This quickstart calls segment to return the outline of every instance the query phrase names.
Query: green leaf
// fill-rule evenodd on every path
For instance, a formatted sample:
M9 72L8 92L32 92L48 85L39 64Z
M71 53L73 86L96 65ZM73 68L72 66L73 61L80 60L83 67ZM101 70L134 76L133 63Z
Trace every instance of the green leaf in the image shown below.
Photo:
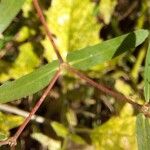
M145 40L148 35L148 31L146 30L139 30L134 32L112 39L96 45L79 50L68 54L67 59L70 64L79 69L83 69L84 70L89 69L94 66L98 64L102 63L113 58L113 57L117 56L121 54L125 51L135 47L139 45ZM55 61L51 63L25 76L24 76L17 80L12 82L9 82L1 86L0 87L0 102L3 103L15 100L35 93L43 88L48 85L49 82L58 68L58 61Z
M43 146L48 148L48 150L60 150L61 148L61 142L53 139L41 133L34 133L32 134L32 138L33 138L42 144Z
M144 116L143 114L139 114L137 117L136 124L137 140L138 144L138 149L141 150L149 150L150 148L150 124L149 119Z
M0 103L4 103L24 97L35 93L45 87L50 81L58 68L58 61L53 61L53 62L42 67L33 72L18 79L14 81L6 83L1 86L0 87Z
M69 133L68 129L62 124L54 121L54 122L51 123L51 125L54 130L58 136L65 138Z
M56 37L56 43L61 52L61 54L65 57L66 57L67 51L72 51L78 49L80 49L89 45L92 45L97 43L100 41L99 36L99 31L102 26L102 24L98 23L97 19L94 13L96 4L90 0L53 0L51 6L47 12L46 10L47 21L49 26L52 31L52 32ZM48 38L46 38L42 43L45 49L45 51L44 56L45 56L47 60L51 61L52 59L56 59L56 56L53 50L53 49L52 45L50 48Z
M144 93L146 102L149 102L150 98L150 37L149 39L149 44L147 53L146 58L145 66L144 73L144 84L145 82L144 89Z
M6 29L13 19L17 14L21 8L25 1L26 0L1 0L0 3L0 33L1 33Z
M110 60L115 57L125 52L126 51L134 48L141 44L148 36L148 31L146 30L141 29L118 37L108 40L96 45L87 47L77 51L72 52L67 55L67 60L70 64L71 65L79 69L85 70L89 69L94 66L105 62L106 61Z
M70 134L69 137L71 140L77 144L82 144L80 145L86 144L85 140L78 135L76 134Z

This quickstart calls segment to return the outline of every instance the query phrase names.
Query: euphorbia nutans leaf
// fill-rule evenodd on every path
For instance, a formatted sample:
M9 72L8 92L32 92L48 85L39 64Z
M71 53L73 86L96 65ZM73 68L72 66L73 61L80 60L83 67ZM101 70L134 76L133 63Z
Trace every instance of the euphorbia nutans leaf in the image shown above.
M135 48L145 41L145 40L148 36L149 32L146 30L141 29L118 37L105 41L99 44L83 48L83 49L72 52L67 55L67 60L70 64L71 65L77 68L77 69L86 70L94 66L105 62L127 51Z
M89 69L94 66L109 60L127 51L136 47L145 41L145 40L148 36L148 31L146 30L139 30L137 31L108 40L96 45L88 47L85 48L68 54L67 59L67 60L70 64L71 65L79 69L85 70ZM14 81L10 82L7 83L1 86L0 87L0 102L3 103L15 100L35 93L42 89L43 88L48 85L49 82L52 78L54 74L59 67L58 61L54 61L44 66L43 67L38 69L33 72Z
M58 68L58 61L53 61L53 62L41 67L33 72L18 79L14 81L8 82L7 82L1 86L0 87L0 103L4 103L12 101L29 95L33 94L42 89L46 86L47 86L50 81Z

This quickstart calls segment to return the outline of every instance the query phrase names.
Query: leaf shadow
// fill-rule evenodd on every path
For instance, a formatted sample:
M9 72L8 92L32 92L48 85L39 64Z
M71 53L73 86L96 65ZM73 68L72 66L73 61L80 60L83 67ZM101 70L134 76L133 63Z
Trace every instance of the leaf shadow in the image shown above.
M136 46L136 36L134 32L131 32L131 33L127 35L127 36L120 45L114 54L112 58L116 58L114 57L118 56L128 50L131 50L131 48L135 48Z

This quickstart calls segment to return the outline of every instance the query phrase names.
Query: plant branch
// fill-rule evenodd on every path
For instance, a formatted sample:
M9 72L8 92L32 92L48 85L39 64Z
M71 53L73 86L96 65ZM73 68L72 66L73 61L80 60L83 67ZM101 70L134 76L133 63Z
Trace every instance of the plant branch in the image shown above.
M41 22L42 23L48 37L53 47L58 59L60 63L60 64L64 62L62 56L61 56L58 48L55 43L53 39L52 34L49 29L45 19L42 11L39 5L38 0L33 0L33 3L38 15Z
M60 76L61 70L59 69L54 76L50 82L48 87L47 87L45 91L42 95L42 96L36 104L28 116L24 121L17 131L13 137L11 137L5 141L1 141L0 144L0 146L3 145L9 144L11 146L15 146L17 144L17 140L20 135L33 116L39 108L45 99L46 97L49 93L55 83L59 77Z
M104 85L100 84L97 83L85 75L74 68L67 64L66 65L66 69L71 72L75 74L80 78L84 80L92 86L96 88L104 93L105 93L117 99L118 100L119 100L129 103L136 109L140 112L144 114L145 116L150 117L150 105L148 104L142 105L135 102L130 98L125 96L120 93L109 88Z
M118 100L119 100L130 103L134 108L146 115L144 116L150 117L150 106L149 104L141 105L135 102L131 99L127 97L116 91L114 91L111 89L101 84L99 84L94 81L74 68L69 65L70 64L65 63L53 39L52 34L49 29L43 14L38 2L38 0L33 0L33 3L38 15L41 22L42 23L48 37L53 47L58 59L60 64L60 68L56 73L50 82L48 87L46 89L42 96L36 104L28 116L24 121L23 123L18 129L14 136L9 138L9 139L0 142L0 146L3 145L9 144L11 146L15 146L18 138L22 132L34 115L41 105L52 88L59 77L62 70L65 69L71 72L79 77L79 78L84 80L92 86L105 93L111 96L112 96Z

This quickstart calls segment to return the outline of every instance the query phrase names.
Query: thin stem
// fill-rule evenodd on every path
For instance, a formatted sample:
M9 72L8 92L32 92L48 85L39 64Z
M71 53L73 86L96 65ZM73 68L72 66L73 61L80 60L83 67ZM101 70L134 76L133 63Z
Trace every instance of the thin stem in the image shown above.
M52 34L49 29L45 19L42 11L39 5L38 0L33 0L33 3L38 15L41 22L42 23L48 37L53 47L58 59L60 63L60 64L64 62L62 56L61 56L58 48L55 43L53 39Z
M42 95L42 96L36 104L28 116L24 121L23 123L19 128L13 137L10 138L5 141L0 142L0 146L3 145L9 144L11 146L15 146L16 144L16 142L18 138L22 132L33 116L39 108L43 102L50 91L55 83L59 77L61 72L61 70L58 70L52 79L48 87L47 87L45 91Z
M116 91L114 91L111 89L101 84L96 83L96 82L89 78L85 75L80 72L74 68L68 65L65 67L71 72L75 74L80 77L80 78L84 80L92 86L105 93L112 96L113 97L119 100L123 100L122 101L130 103L134 108L140 111L141 111L141 109L143 105L139 105L141 104L136 103L129 98Z

